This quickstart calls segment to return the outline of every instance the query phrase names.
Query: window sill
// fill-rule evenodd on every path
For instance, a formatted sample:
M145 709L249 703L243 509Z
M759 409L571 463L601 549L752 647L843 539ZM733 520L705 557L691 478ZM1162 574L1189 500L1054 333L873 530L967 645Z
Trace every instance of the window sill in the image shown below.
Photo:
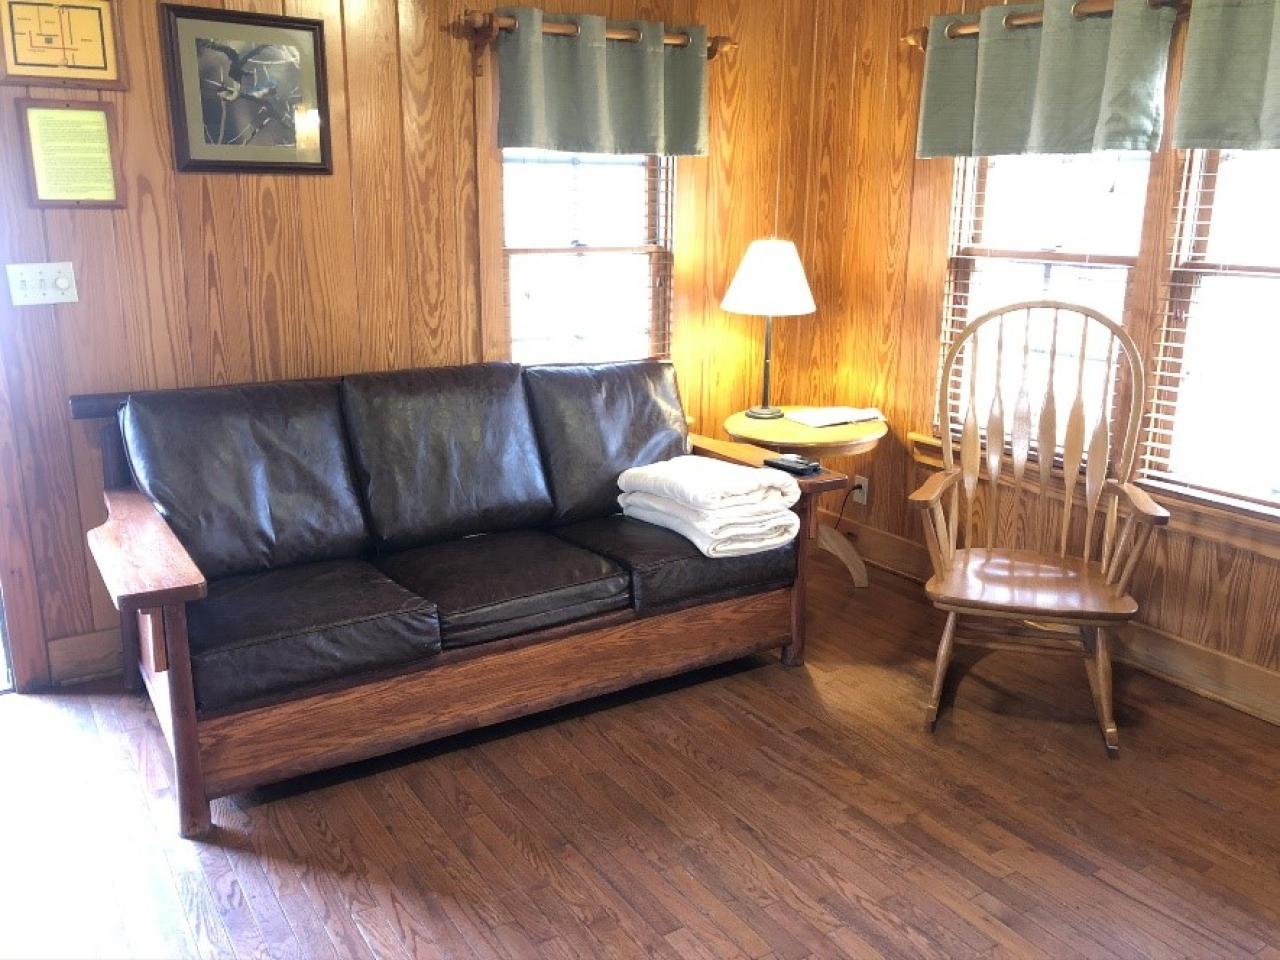
M1226 544L1280 561L1280 510L1217 495L1191 491L1152 480L1142 480L1138 483L1171 513L1169 529L1183 534ZM911 432L908 437L913 459L918 464L933 469L942 469L941 439L931 434ZM1029 463L1026 476L1030 486L1034 486L1038 477L1038 467ZM1049 487L1060 496L1064 488L1060 477L1054 476ZM1082 494L1077 493L1077 500L1082 500Z

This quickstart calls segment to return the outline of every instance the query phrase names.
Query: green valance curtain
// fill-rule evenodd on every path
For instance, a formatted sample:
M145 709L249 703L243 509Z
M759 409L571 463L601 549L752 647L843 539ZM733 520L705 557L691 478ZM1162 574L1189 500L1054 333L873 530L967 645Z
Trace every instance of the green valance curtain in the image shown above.
M1163 128L1165 79L1175 14L1171 8L1153 8L1144 0L1117 0L1113 16L1077 18L1073 15L1074 0L1045 0L1041 27L1005 27L1007 15L1041 10L1041 4L1013 4L989 7L978 14L937 16L930 23L917 149L918 157L975 156L1033 153L1078 153L1107 150L1156 150ZM979 23L979 37L948 37L948 27L960 23Z
M609 21L593 15L550 15L533 8L508 8L499 12L517 18L517 29L502 32L497 42L500 93L499 146L616 154L706 155L707 151L707 29L695 26L674 28L692 38L688 47L664 46L665 28L661 22ZM579 32L574 38L542 34L543 21L577 24ZM642 33L639 42L605 40L606 26L636 29Z
M1195 0L1189 29L1178 111L1174 126L1174 144L1180 148L1280 149L1280 0Z

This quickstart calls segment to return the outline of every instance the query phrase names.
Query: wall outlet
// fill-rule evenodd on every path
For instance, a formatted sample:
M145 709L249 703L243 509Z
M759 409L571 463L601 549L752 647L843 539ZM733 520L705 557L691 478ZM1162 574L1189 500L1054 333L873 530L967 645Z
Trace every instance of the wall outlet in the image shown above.
M6 264L11 303L16 307L79 302L73 265L69 262Z
M853 479L852 495L851 499L856 503L863 505L868 504L869 490L869 481L867 477L859 475L855 475Z

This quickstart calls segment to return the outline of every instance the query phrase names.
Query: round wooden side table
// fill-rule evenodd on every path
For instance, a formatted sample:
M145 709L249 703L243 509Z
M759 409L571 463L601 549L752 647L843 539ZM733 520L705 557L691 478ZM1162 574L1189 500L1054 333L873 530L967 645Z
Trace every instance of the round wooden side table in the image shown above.
M724 422L724 429L734 440L753 444L783 453L794 453L814 459L849 456L870 452L888 432L888 426L884 419L817 428L804 425L785 416L788 412L812 408L789 406L783 408L784 418L769 420L749 418L744 411L733 414ZM869 582L865 563L851 542L831 525L818 522L810 535L819 547L835 555L844 564L856 587L867 587Z

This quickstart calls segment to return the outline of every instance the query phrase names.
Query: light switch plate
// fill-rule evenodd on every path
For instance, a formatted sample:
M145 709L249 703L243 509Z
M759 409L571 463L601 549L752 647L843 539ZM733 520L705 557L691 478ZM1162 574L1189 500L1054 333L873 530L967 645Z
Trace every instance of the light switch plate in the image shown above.
M6 264L11 303L16 307L79 302L73 266L71 262Z

